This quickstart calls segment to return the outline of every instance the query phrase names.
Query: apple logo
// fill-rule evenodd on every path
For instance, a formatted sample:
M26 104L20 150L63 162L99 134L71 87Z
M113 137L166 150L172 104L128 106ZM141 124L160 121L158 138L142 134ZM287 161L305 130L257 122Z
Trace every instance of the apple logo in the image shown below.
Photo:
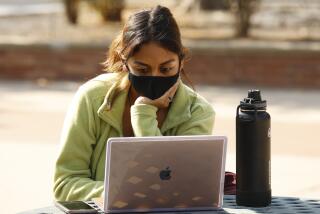
M160 173L160 179L163 180L169 180L171 177L170 173L171 175L171 171L168 166L165 170L161 170Z

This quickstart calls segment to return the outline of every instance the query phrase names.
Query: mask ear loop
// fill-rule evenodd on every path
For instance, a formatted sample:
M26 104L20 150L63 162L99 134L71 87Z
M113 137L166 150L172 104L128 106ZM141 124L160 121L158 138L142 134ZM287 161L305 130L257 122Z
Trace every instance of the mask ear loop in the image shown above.
M129 67L127 63L127 60L123 60L123 64L124 64L127 70L127 72L131 73L130 72L130 71Z
M123 65L126 67L128 73L129 71L130 73L130 70L127 64L127 60L125 59L124 59L123 55L119 53L119 55Z
M181 63L183 59L185 56L185 54L184 53L180 53L179 56L179 73L181 73L180 67L181 69Z
M130 107L131 106L133 105L130 95L131 91L131 85L129 85L129 87L127 97ZM130 73L130 71L129 67L127 63L127 60L126 60L121 57L121 60L124 66L126 67L127 71L125 72Z
M179 79L181 75L181 68L180 70L181 66L181 62L183 57L183 54L179 54L179 65L178 69Z
M126 66L127 72L131 73L130 72L130 70L128 65L126 64L128 63L123 64Z

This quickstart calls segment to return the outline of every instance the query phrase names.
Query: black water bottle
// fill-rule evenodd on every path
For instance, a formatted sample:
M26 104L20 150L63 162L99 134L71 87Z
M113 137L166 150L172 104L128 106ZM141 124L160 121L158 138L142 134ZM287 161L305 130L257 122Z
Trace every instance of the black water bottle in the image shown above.
M261 95L259 90L248 90L248 97L243 100L237 108L236 119L236 174L237 172L236 181L236 201L238 205L245 206L259 207L268 206L271 202L271 157L270 150L271 152L270 137L270 115L266 112L267 102L261 99Z

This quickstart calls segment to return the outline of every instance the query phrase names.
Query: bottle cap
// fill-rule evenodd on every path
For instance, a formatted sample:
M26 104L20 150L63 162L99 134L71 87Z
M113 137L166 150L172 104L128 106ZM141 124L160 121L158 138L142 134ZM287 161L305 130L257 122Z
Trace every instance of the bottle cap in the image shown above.
M243 101L240 101L241 109L246 110L255 110L253 109L260 110L266 110L267 104L266 100L262 100L260 90L254 89L250 90L248 90L248 95L246 99L245 97Z

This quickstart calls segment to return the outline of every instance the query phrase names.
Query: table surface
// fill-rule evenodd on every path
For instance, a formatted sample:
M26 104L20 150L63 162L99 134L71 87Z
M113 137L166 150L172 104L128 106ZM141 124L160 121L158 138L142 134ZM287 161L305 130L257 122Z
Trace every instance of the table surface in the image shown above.
M266 207L255 208L251 207L237 206L235 200L235 196L231 195L224 196L224 201L223 208L215 211L199 211L189 212L191 211L185 212L169 212L172 213L176 213L183 214L181 213L196 214L210 213L231 214L240 214L263 213L286 214L302 213L315 214L320 214L320 200L316 199L305 199L290 197L272 197L272 202L270 206ZM56 207L52 206L41 208L19 213L20 214L65 214L61 211ZM165 214L165 211L160 213ZM89 204L92 202L88 202Z

